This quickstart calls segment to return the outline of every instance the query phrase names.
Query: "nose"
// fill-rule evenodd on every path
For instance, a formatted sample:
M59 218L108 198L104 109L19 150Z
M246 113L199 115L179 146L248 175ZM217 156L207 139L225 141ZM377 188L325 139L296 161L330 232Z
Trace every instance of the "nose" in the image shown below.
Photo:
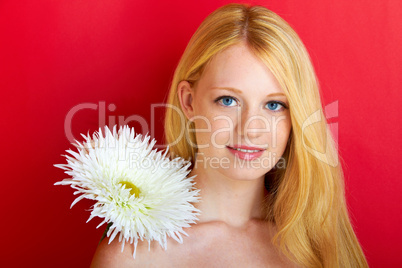
M235 129L238 136L247 139L251 142L259 137L265 133L268 133L270 129L270 123L267 117L263 116L259 109L244 108L237 110L239 111L237 125L236 123Z

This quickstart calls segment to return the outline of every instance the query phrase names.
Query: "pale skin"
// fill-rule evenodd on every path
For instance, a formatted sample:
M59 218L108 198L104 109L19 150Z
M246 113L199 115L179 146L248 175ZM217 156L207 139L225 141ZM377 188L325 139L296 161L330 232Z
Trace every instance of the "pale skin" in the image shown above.
M264 186L264 175L273 167L285 150L291 128L291 124L286 96L267 66L255 56L244 42L226 49L214 56L195 85L191 85L186 81L179 82L178 93L183 112L188 119L193 119L196 129L209 130L196 132L197 142L201 146L196 157L197 164L188 176L195 176L196 187L201 190L202 201L194 205L202 211L197 224L185 229L189 236L185 237L182 245L169 238L166 252L156 242L152 242L149 252L147 242L139 242L135 260L132 256L134 246L127 244L121 253L121 244L115 239L110 245L107 238L102 241L95 254L91 267L296 267L275 248L271 241L275 233L275 225L265 220L266 215L263 207L267 192ZM239 159L226 146L247 145L265 149L260 159L247 160L245 166L234 165ZM224 95L231 98L216 100ZM220 162L211 163L212 157Z

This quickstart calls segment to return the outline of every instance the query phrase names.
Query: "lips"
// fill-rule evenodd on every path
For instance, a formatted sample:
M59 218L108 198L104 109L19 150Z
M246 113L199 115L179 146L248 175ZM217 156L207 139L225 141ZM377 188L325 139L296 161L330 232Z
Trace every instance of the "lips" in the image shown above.
M240 146L237 145L233 146L227 146L227 147L231 153L235 155L237 157L244 160L252 160L261 156L265 150L264 148L255 147L245 146Z
M245 145L241 146L236 145L232 146L226 146L233 149L249 150L256 151L262 151L266 149L258 147L243 146Z

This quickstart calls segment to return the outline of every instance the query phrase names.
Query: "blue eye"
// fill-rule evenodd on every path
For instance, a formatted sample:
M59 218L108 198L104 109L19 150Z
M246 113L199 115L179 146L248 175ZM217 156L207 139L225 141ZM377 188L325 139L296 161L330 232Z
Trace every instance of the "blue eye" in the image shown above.
M219 102L218 101L224 106L234 106L236 101L235 98L228 96L221 96L223 97L219 97L215 102Z
M229 96L222 96L215 99L215 103L219 102L220 105L227 107L231 107L236 106L237 102L238 102L236 98ZM285 104L281 102L277 101L271 101L266 104L266 107L270 110L275 112L279 112L286 108L287 108Z
M285 106L282 103L273 101L272 102L268 102L267 105L268 109L274 111L279 111Z

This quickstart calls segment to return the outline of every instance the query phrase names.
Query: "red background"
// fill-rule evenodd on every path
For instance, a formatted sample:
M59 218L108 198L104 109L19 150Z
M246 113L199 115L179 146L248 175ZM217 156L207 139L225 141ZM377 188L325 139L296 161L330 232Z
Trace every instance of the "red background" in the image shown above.
M92 203L83 200L70 211L69 207L74 198L71 188L52 185L66 176L52 164L64 163L63 152L71 147L64 130L64 125L68 111L80 104L89 103L95 108L79 110L73 117L71 127L76 139L80 133L97 130L100 122L99 114L106 117L104 123L110 124L120 116L127 118L134 115L142 116L150 126L151 118L151 104L162 103L165 99L174 69L190 37L204 18L215 9L229 1L208 0L196 3L192 1L72 0L44 1L20 1L2 0L0 4L0 72L2 135L1 140L4 147L2 158L2 218L1 222L2 238L1 262L3 267L88 267L103 229L96 230L98 219L85 223L90 214L87 210ZM273 0L248 2L264 5L281 15L295 28L308 48L317 71L326 105L338 100L338 116L329 121L338 128L340 154L344 162L347 198L356 232L371 267L402 267L401 194L400 166L401 144L399 137L401 130L400 120L401 84L402 1L333 1ZM161 142L163 128L160 108L155 117L154 137ZM133 120L130 125L143 132ZM110 104L114 104L116 109L108 110Z

